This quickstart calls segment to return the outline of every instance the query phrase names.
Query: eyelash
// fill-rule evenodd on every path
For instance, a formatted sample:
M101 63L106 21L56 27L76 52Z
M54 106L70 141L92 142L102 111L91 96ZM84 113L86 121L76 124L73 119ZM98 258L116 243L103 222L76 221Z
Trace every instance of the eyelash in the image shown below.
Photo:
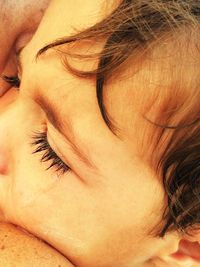
M35 154L43 152L43 154L40 160L42 162L51 162L50 166L47 168L45 169L48 170L55 167L57 172L59 172L62 174L63 174L70 170L69 166L64 163L51 147L48 142L47 137L47 133L45 132L37 132L31 137L33 138L33 142L31 143L33 147L36 147L33 152L33 154Z
M3 75L2 78L5 82L9 83L12 87L19 88L20 86L21 81L20 80L18 76L9 76Z

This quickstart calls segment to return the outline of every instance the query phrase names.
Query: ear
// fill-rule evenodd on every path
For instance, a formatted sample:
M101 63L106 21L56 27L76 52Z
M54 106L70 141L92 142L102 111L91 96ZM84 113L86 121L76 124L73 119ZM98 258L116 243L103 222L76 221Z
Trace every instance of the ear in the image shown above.
M195 267L199 266L200 267L200 243L196 242L192 242L185 239L182 239L179 244L179 248L174 254L170 255L171 260L172 260L175 262L179 263L180 266L188 266Z
M166 266L191 267L200 267L200 244L199 235L197 235L192 237L188 236L185 236L181 238L176 235L170 236L170 234L167 234L167 237L163 240L165 244L161 251L157 255L160 260L164 262L165 262Z

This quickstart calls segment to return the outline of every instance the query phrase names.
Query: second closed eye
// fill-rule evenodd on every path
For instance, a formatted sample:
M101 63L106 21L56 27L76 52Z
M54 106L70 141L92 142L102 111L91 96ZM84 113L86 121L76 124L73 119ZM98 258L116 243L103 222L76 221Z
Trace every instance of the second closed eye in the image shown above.
M12 76L2 75L2 79L6 82L10 84L12 87L19 88L20 86L21 81L20 80L18 76Z

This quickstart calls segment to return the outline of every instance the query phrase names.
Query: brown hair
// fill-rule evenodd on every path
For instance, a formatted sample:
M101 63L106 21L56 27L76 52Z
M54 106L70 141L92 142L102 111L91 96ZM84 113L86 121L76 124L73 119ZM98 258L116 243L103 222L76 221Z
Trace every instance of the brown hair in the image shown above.
M114 132L115 128L112 122L108 116L103 101L103 92L104 84L108 74L112 73L137 51L141 51L147 49L149 44L161 40L163 36L177 31L177 35L181 33L181 29L190 28L199 30L200 8L200 0L123 0L115 10L104 19L91 27L75 34L73 36L65 37L45 46L38 53L38 57L50 48L57 48L65 44L70 44L85 40L93 40L105 38L105 44L101 52L93 55L80 55L71 53L65 50L66 57L65 64L74 74L85 77L95 77L98 102L103 118L110 129ZM165 225L158 234L163 237L168 230L173 230L186 231L192 227L198 227L200 224L200 116L197 114L196 118L185 124L182 122L177 125L162 125L155 123L154 125L161 128L163 130L170 129L174 131L159 161L158 165L162 170L163 184L168 197L168 205L163 215ZM66 61L68 56L83 58L98 57L99 61L97 68L89 71L83 71L75 69Z

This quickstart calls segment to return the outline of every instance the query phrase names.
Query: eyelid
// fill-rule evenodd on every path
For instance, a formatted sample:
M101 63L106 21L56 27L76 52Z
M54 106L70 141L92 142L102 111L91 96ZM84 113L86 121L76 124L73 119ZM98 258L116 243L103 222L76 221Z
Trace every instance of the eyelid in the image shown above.
M66 155L70 154L70 156L67 160L67 162L70 161L70 163L73 157L73 160L71 164L72 165L76 162L78 162L78 166L82 166L82 170L84 169L88 169L96 172L98 168L94 162L93 162L91 157L84 153L85 154L82 153L81 146L83 144L77 143L79 142L75 143L74 139L68 138L68 135L66 134L61 133L58 129L54 127L51 122L49 122L48 129L49 131L47 132L51 133L51 132L55 133L55 136L59 136L60 137L59 140L61 140L62 146L61 145L58 147L66 147L67 153L66 151ZM66 159L65 154L61 153L63 156L64 161ZM73 170L73 165L72 168Z
M53 140L55 138L51 138L51 136L48 140L49 144L55 152L66 165L68 166L70 171L72 171L79 180L80 181L85 184L85 181L82 176L79 175L79 171L76 169L77 163L77 156L75 159L74 156L73 150L70 150L70 152L68 156L70 160L67 160L66 156L64 155ZM79 157L78 165L80 168L80 159ZM47 136L50 136L49 131L47 131ZM55 147L54 145L55 143ZM74 164L75 162L75 165Z
M47 130L47 138L48 142L51 147L61 159L62 160L71 168L71 167L66 158L65 155L64 155L56 144L51 136L50 131Z

